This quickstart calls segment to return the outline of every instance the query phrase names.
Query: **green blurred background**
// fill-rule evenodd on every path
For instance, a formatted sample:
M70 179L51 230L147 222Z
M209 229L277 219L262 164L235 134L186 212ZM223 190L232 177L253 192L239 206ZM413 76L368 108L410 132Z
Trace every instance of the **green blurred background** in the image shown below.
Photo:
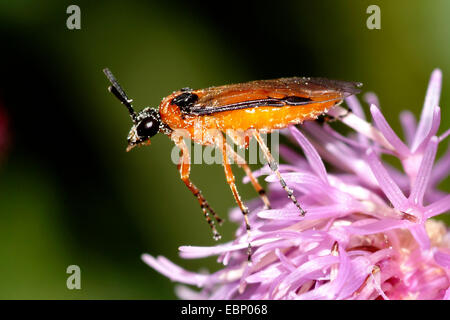
M207 267L211 270L219 268L213 259L186 261L178 258L177 249L181 244L214 245L213 240L196 201L180 180L175 166L170 159L172 144L164 135L153 138L151 147L125 153L126 137L131 123L125 109L106 89L108 84L101 70L105 67L111 68L137 107L157 106L161 98L182 87L189 86L194 88L285 76L306 75L360 81L365 84L364 89L378 94L388 120L399 130L398 113L405 108L419 116L430 72L437 67L443 69L444 83L442 98L442 128L447 129L449 121L450 29L448 22L450 1L307 1L235 2L165 1L160 3L132 1L16 1L0 2L1 75L0 101L9 116L10 146L0 166L0 299L175 299L172 283L145 265L140 259L141 253L161 254L191 270ZM235 204L219 166L193 165L192 177L215 209L224 217ZM381 30L368 30L366 8L373 3L381 7ZM71 3L81 7L81 30L68 30L66 9ZM71 263L81 267L81 290L68 290L66 269ZM221 229L225 240L230 240L236 226L228 222ZM253 199L254 193L249 186L239 184L244 199ZM448 190L448 180L441 188ZM235 170L240 181L241 170Z

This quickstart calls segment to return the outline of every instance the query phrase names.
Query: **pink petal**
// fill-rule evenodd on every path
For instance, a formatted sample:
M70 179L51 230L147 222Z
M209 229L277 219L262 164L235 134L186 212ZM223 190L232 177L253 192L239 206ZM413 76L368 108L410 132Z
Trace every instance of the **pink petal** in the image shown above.
M293 126L289 127L290 132L301 146L303 150L307 160L310 166L319 177L326 183L328 183L327 174L325 167L319 155L316 150L306 138L298 129Z
M338 273L336 278L333 282L332 284L334 293L334 296L337 297L344 286L348 280L349 276L352 271L350 259L349 259L348 255L341 245L339 248L339 266Z
M299 220L297 221L303 220L303 217L299 214L298 209L294 210L278 209L273 209L269 210L266 210L260 211L257 216L263 219L280 220ZM308 210L308 215L309 213L309 208Z
M360 208L351 208L344 204L337 204L333 205L316 207L306 207L307 215L304 216L300 216L298 210L279 209L265 210L258 213L258 217L265 219L280 220L292 220L297 221L306 219L311 220L323 218L328 217L337 217L354 212L358 212Z
M345 101L350 109L352 110L352 112L360 118L365 120L366 119L363 108L355 95L353 95L346 98L345 97Z
M299 285L302 281L313 279L315 275L323 274L323 269L335 263L339 262L338 257L329 255L327 256L323 256L312 259L301 265L293 272L288 275L282 283L286 286L291 287L295 287Z
M178 297L183 300L205 300L209 297L203 292L199 292L195 291L188 287L183 285L179 285L175 287L175 292L177 296Z
M377 95L375 93L371 92L367 92L364 96L364 98L367 104L370 105L377 105L375 106L380 107L379 101Z
M273 280L269 290L269 298L270 300L274 300L275 298L274 296L276 292L275 290L284 279L286 277L287 273L288 272L285 272Z
M447 138L450 134L450 129L447 130L442 134L439 136L439 142L441 142Z
M228 283L230 284L225 284L223 285L208 298L211 300L228 300L232 299L235 294L236 294L239 287L239 285L235 283Z
M332 293L330 293L330 288L333 284L329 282L319 286L312 290L306 292L300 295L296 295L295 293L291 292L291 297L295 299L302 300L330 300L334 299L334 297Z
M412 146L412 151L416 150L419 145L428 134L432 126L434 115L434 109L439 103L442 81L442 73L440 69L435 69L431 75L429 84L426 95L425 100L417 130Z
M408 201L398 186L390 176L386 170L381 163L377 156L373 151L374 150L369 149L367 153L367 159L373 173L377 180L380 187L387 197L396 208L401 211L406 211L405 205Z
M382 133L371 124L352 113L350 113L342 119L343 123L352 128L359 133L375 141L388 150L395 151L395 148L387 140ZM340 116L345 110L337 106L329 111L329 114L333 116Z
M307 165L307 164L305 160L300 154L288 147L284 145L280 145L279 148L279 152L281 157L286 161L291 164L295 164L296 166L300 166Z
M408 227L411 223L405 220L389 219L384 219L373 223L357 226L349 226L345 228L352 234L358 234L362 235L371 234L377 233L393 229Z
M358 136L363 138L364 142L362 142L360 138L358 142L358 140L356 140L352 137L348 137L343 135L339 133L327 124L326 123L323 127L324 131L325 131L338 140L343 142L349 146L359 149L366 149L369 144L366 142L368 141L366 137L362 135Z
M434 260L440 265L448 269L450 269L450 254L445 253L439 250L437 250L434 255Z
M346 282L339 294L338 298L341 299L347 298L360 288L371 271L372 267L370 263L370 260L365 257L360 256L352 260L351 259L349 274Z
M363 120L367 120L363 109L356 96L351 96L347 98L346 97L346 102L349 107L355 115ZM368 144L368 140L366 136L360 133L357 134L358 142L363 145L367 145Z
M416 179L414 182L409 198L411 200L416 204L421 206L423 201L424 194L427 189L431 174L432 169L436 154L438 143L438 139L435 135L431 140L426 150L422 159Z
M450 288L448 288L445 293L444 298L443 296L443 300L450 300Z
M173 281L188 284L195 285L199 287L203 286L205 282L207 282L209 278L209 275L204 275L187 271L179 267L164 257L157 257L157 260L152 256L148 254L143 254L141 257L144 262L154 269Z
M387 141L396 149L397 153L405 157L411 153L408 148L395 133L386 120L376 105L371 105L370 109L373 118L378 128L383 134Z
M410 146L411 146L413 142L417 126L416 120L413 113L409 111L403 111L400 115L400 122L401 122L404 133L405 139L409 147Z
M440 158L436 163L433 170L432 169L430 185L432 186L436 186L440 181L446 179L450 171L450 146L448 147L447 148L446 153L442 156Z
M270 281L275 278L285 273L281 267L277 268L273 267L275 266L270 266L270 268L264 268L261 270L250 275L249 275L245 278L245 282L248 284Z
M222 254L223 253L244 249L248 247L248 243L233 244L235 245L227 244L208 247L192 246L183 246L179 247L180 255L182 257L188 259L200 258L205 257Z
M321 190L325 187L324 183L320 180L319 180L317 176L308 173L294 172L287 172L282 175L287 184L288 183L294 183L299 184L306 185L313 189ZM264 179L268 182L278 182L278 178L274 175L270 175Z
M302 233L298 231L288 230L276 230L278 231L271 232L267 232L261 235L255 236L253 241L257 242L258 240L267 239L271 239L273 240L269 242L272 242L279 239L301 239L307 237L307 233ZM266 241L266 242L261 245L267 245L268 241Z
M425 228L425 224L418 224L420 225L416 225L409 228L413 236L422 248L426 250L430 248L430 240Z
M417 153L422 151L427 145L429 141L432 137L436 135L440 125L441 115L440 111L440 107L436 106L434 110L432 124L431 122L431 127L427 134L417 148L412 150L413 153Z
M425 207L425 211L426 210L424 214L425 218L430 218L435 216L446 212L450 210L450 195L448 195L443 198Z
M374 284L374 287L380 296L383 297L384 300L390 300L381 288L380 282L381 280L381 276L379 272L378 271L375 275L372 273L370 273L370 275Z
M289 271L292 272L296 269L296 267L291 260L290 260L283 254L279 248L277 248L276 250L275 248L275 253L284 267Z

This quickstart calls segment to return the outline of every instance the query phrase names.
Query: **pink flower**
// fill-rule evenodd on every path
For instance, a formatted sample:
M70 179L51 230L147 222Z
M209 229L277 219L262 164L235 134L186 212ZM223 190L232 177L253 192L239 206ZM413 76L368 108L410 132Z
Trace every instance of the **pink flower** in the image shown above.
M141 256L146 263L173 281L202 288L199 292L182 285L177 288L178 296L187 299L450 299L450 233L444 224L431 218L450 210L450 195L436 189L439 182L447 177L450 170L450 151L435 162L437 148L449 134L449 130L440 136L436 136L440 123L439 101L442 75L440 70L435 70L432 74L420 120L417 126L412 113L404 112L401 117L406 142L402 141L391 128L379 109L378 100L374 94L365 95L375 124L367 123L362 107L355 96L345 99L353 112L341 120L355 131L347 136L340 135L327 124L320 126L316 123L305 123L299 132L294 126L284 131L302 147L304 157L282 145L279 152L289 164L279 166L287 183L298 195L308 214L302 217L280 188L275 176L270 175L266 178L273 210L264 210L259 200L250 202L253 254L251 263L247 263L247 237L240 212L236 209L230 213L230 220L242 223L233 242L210 247L180 246L180 256L189 259L217 255L224 268L211 274L189 272L175 265L164 257L155 258L147 254ZM402 163L402 171L392 167L383 160L387 157L397 158ZM341 107L336 107L329 114L336 116L347 112ZM266 175L271 172L265 166L256 174ZM334 169L327 171L323 160Z

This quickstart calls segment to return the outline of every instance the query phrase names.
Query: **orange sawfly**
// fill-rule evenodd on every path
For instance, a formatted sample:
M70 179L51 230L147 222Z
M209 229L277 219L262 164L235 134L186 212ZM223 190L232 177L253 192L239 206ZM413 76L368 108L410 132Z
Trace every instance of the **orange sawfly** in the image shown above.
M190 181L190 158L189 151L184 139L186 137L201 145L213 145L221 150L227 182L239 207L243 214L247 230L250 231L247 208L241 199L237 190L229 159L236 161L243 169L267 208L270 208L270 203L263 189L254 176L248 165L223 138L231 130L238 133L233 135L232 141L242 147L247 148L251 137L255 138L262 150L271 170L275 173L282 187L286 191L288 196L297 207L302 216L305 212L280 174L277 163L271 154L260 134L298 124L308 120L313 120L324 114L334 106L341 103L348 96L359 93L362 84L358 82L351 82L309 77L297 77L263 80L199 89L184 88L171 94L163 99L158 109L146 108L136 114L128 97L108 68L103 70L112 85L108 89L128 108L133 124L128 136L128 151L137 146L150 144L150 138L159 133L165 133L181 150L181 156L178 168L182 180L197 199L216 240L221 238L210 215L219 223L222 221L206 200L200 190Z

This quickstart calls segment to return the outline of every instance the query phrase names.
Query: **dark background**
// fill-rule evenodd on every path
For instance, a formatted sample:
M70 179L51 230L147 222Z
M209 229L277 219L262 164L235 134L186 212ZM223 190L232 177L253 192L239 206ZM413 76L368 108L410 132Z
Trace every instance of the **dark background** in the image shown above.
M231 2L165 1L161 3L134 1L55 1L5 1L0 4L1 73L0 80L0 104L6 111L9 122L9 149L3 152L0 170L0 298L19 299L139 299L174 298L172 283L146 266L140 259L141 253L161 254L193 271L205 267L215 271L219 266L211 259L185 262L176 255L179 245L214 245L211 235L195 200L179 179L179 174L170 159L173 144L164 136L153 137L151 147L125 153L126 137L131 124L125 109L106 90L108 83L101 70L105 67L111 68L137 107L158 106L161 98L184 86L196 88L268 78L309 75L364 82L364 90L378 93L384 113L395 129L399 131L398 113L407 108L419 117L430 73L437 67L443 69L444 81L441 101L443 130L448 128L450 99L447 77L450 73L450 28L448 24L450 1L309 1ZM191 175L215 209L224 216L235 204L219 166L194 165ZM72 264L80 265L82 275L82 290L67 290L65 269ZM381 30L368 30L366 7L375 3L381 7ZM71 3L81 7L81 30L68 30L66 9ZM231 239L235 225L228 223L221 229L225 241ZM238 184L245 200L255 197L250 186ZM448 178L441 189L448 190ZM241 170L235 170L240 182Z

